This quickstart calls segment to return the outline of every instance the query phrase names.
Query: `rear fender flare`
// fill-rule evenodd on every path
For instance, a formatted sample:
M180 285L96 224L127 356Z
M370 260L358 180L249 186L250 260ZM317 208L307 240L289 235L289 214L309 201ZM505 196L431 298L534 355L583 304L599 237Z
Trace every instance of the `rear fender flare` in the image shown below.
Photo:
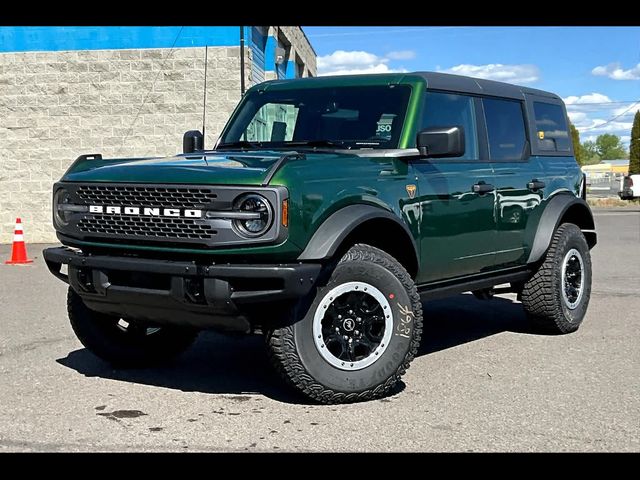
M528 263L534 263L542 259L545 253L549 247L554 233L563 221L569 221L576 224L582 231L586 238L590 248L593 248L597 242L593 215L589 206L586 201L569 193L564 194L558 194L550 199L543 212L538 225L528 260Z

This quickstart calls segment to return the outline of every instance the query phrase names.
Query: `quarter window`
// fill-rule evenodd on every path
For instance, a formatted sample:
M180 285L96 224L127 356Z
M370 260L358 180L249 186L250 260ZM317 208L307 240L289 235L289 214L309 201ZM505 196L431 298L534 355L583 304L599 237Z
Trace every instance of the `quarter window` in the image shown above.
M468 96L438 92L427 92L422 124L422 129L438 127L460 126L464 129L465 147L465 153L459 158L465 160L475 160L479 159L476 129L476 122L474 104L473 98Z
M526 135L522 107L522 102L516 101L484 98L483 104L486 122L489 147L489 152L491 160L514 161L521 160L524 156L526 141Z
M549 152L570 152L570 143L566 120L564 113L560 105L541 102L533 102L536 127L536 132L538 148L542 151Z

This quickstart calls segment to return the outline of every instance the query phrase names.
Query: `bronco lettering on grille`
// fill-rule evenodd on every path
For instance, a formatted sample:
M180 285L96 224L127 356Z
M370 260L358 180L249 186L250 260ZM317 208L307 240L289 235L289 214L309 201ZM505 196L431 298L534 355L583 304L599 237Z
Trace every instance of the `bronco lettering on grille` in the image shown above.
M89 213L105 214L126 215L163 216L168 217L202 218L202 210L194 209L165 208L153 207L133 207L129 206L125 207L119 206L98 206L93 205L89 206Z

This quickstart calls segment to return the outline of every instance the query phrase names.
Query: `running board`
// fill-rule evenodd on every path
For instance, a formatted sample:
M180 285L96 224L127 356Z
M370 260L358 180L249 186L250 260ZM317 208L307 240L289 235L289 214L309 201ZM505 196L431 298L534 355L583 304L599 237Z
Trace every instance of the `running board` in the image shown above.
M532 272L528 270L519 270L519 271L500 274L471 280L440 282L436 284L426 285L418 288L418 292L422 300L431 300L446 297L465 292L483 289L506 283L521 282L528 280L531 276Z

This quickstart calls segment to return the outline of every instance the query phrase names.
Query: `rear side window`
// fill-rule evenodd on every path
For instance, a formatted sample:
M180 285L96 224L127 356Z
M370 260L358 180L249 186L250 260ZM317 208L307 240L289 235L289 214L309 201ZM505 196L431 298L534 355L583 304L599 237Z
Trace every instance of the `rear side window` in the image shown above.
M565 115L560 105L541 102L533 102L536 128L536 134L538 147L541 151L550 152L570 152L570 140Z
M522 102L516 101L484 98L483 103L487 128L490 158L493 160L512 161L517 161L522 159L525 151L526 137L525 126L522 107Z

